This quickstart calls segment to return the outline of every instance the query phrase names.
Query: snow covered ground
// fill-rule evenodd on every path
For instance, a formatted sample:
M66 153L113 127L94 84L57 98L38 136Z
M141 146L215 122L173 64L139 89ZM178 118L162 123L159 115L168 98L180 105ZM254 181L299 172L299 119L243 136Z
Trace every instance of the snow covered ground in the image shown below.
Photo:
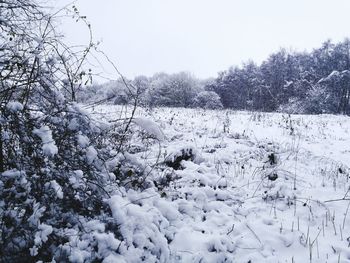
M109 201L114 217L121 223L121 232L125 238L123 245L119 245L120 254L113 259L128 262L138 262L146 249L157 257L143 257L144 261L178 262L350 262L350 191L350 117L323 115L317 116L240 112L225 110L219 111L165 108L146 110L139 108L136 112L137 119L134 123L161 140L160 144L152 142L147 149L135 151L134 155L139 156L149 167L158 161L160 165L154 173L154 181L163 180L166 184L139 192L131 190L123 192L123 197L115 196ZM99 106L91 110L98 120L112 120L124 117L119 106ZM176 170L163 163L182 151L191 153L193 158L181 162L181 168ZM151 124L154 119L161 131Z

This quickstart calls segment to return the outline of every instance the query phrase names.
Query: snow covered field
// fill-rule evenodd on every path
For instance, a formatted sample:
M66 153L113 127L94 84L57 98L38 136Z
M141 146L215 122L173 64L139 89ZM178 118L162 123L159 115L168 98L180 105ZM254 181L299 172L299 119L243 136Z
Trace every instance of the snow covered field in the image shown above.
M134 155L141 156L146 165L160 164L148 179L156 183L143 192L121 190L123 197L116 195L109 201L115 218L120 222L120 231L126 239L124 244L119 244L120 255L109 258L121 262L140 262L141 253L146 262L305 262L350 262L350 181L350 117L323 115L318 116L239 112L223 110L217 111L172 108L145 110L140 108L136 111L137 123L155 136L162 137L160 143L151 140L147 148L137 147L137 141L131 147L135 148ZM124 116L119 106L99 106L91 110L98 120L114 120ZM181 151L192 156L174 169L166 165L166 161L177 157ZM156 121L163 134L153 126L146 123L145 118ZM150 251L149 257L145 256L144 251Z

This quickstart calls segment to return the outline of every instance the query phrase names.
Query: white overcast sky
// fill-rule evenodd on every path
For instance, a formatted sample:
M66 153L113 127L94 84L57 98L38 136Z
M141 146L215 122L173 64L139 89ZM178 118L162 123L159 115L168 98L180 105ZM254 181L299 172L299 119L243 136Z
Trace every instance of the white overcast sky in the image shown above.
M81 15L86 15L92 25L95 40L102 40L101 47L118 66L124 75L131 78L137 75L144 75L148 76L161 71L172 73L180 71L189 71L201 78L216 77L217 72L224 70L233 65L238 65L250 59L258 63L265 59L268 55L282 47L301 51L319 47L322 42L330 38L334 41L340 41L350 36L350 0L170 0L76 0L75 5L79 8ZM83 40L86 32L80 28L70 24L64 24L63 29L68 38L78 42ZM59 0L55 3L63 6L68 0Z

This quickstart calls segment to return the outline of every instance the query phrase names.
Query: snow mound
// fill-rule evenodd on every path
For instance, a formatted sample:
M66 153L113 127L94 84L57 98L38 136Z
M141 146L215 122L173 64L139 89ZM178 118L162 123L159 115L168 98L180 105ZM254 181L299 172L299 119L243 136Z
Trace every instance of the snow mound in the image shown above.
M23 110L23 106L20 102L16 101L13 101L9 102L6 106L7 109L13 112L15 112Z
M132 121L145 131L147 133L152 136L156 138L157 140L162 141L166 138L165 137L162 131L158 125L157 123L150 119L139 117L138 118L134 118Z
M41 138L43 144L42 148L43 152L43 154L49 157L51 157L58 153L58 149L52 137L52 132L50 128L47 126L45 125L41 127L41 128L33 130L33 133Z
M95 159L96 159L98 154L94 147L93 146L89 146L87 149L86 154L86 159L88 164L92 164Z
M163 216L160 210L154 205L154 201L151 197L158 199L159 195L152 190L148 192L138 193L131 191L128 192L128 198L117 195L111 197L108 202L114 218L120 227L119 231L123 237L123 241L119 246L120 254L124 256L130 262L139 262L142 257L144 262L168 262L169 260L170 252L167 241L164 235L167 231L170 224L166 217ZM145 199L141 198L135 200L135 195L143 195ZM166 212L169 217L173 217L172 213Z

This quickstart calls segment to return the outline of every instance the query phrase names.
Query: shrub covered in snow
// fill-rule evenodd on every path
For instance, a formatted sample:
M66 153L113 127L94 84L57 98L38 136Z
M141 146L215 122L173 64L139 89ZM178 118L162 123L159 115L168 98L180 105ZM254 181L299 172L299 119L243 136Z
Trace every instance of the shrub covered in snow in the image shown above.
M197 107L199 107L207 109L219 109L223 108L219 95L213 91L201 91L194 99L194 105Z
M130 121L116 125L105 123L95 120L74 102L77 90L84 81L83 61L71 50L66 47L55 33L54 26L51 22L55 18L46 14L44 10L33 1L15 0L6 0L1 3L0 19L2 32L0 34L1 43L0 56L6 63L0 63L0 222L0 262L54 262L123 262L121 255L130 254L129 262L139 262L140 257L150 261L166 261L168 253L164 237L160 237L160 222L150 213L149 218L149 227L146 234L140 235L141 226L134 225L134 221L121 225L130 219L140 220L148 208L141 208L137 205L127 206L128 202L123 186L130 188L142 188L147 182L144 172L151 173L137 159L125 151L130 134ZM134 120L155 136L161 136L161 132L149 123L141 120ZM75 8L74 12L78 20L84 19Z
M170 167L176 170L181 169L182 167L182 161L193 161L199 163L203 160L202 159L197 149L193 146L189 146L185 147L180 147L169 154L165 159L165 164Z

